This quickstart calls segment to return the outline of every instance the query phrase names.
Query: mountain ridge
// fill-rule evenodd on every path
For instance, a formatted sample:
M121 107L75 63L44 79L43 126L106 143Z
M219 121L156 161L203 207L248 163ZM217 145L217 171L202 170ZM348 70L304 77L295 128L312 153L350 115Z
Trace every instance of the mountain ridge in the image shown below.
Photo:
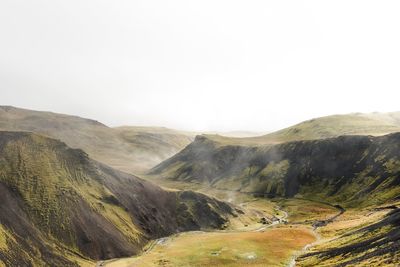
M159 175L167 179L205 183L222 189L237 190L244 192L250 192L275 197L292 197L298 194L308 194L340 201L348 195L358 199L365 199L368 194L359 192L360 195L354 195L357 191L353 188L359 183L375 188L370 190L372 191L391 180L394 185L399 184L396 178L400 171L400 154L398 149L400 142L400 133L395 133L380 137L364 136L346 136L317 140L295 141L272 145L258 146L228 145L222 146L204 136L198 136L193 143L173 157L156 166L150 171L150 175ZM321 188L326 189L321 193Z
M304 121L280 130L256 137L240 138L225 137L218 135L206 135L206 137L223 145L241 145L252 146L283 143L291 141L312 140L336 137L343 135L372 135L376 136L383 135L395 132L400 132L400 112L391 112L389 113L353 113L320 117Z

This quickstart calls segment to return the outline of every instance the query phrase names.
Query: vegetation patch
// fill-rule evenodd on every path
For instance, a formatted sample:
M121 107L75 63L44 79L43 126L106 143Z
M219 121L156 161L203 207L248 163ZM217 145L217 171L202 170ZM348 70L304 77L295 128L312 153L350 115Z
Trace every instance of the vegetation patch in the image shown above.
M137 258L123 259L107 263L106 266L127 266L136 264L146 266L159 266L158 264L163 261L168 260L167 266L227 266L231 267L238 266L286 266L289 261L291 256L294 251L299 250L307 244L312 242L316 239L309 229L303 227L289 228L282 227L262 232L220 233L185 233L173 238L173 242L163 246L155 246L153 250Z
M2 225L0 223L0 250L3 250L4 251L8 249L7 242L7 235L6 231Z

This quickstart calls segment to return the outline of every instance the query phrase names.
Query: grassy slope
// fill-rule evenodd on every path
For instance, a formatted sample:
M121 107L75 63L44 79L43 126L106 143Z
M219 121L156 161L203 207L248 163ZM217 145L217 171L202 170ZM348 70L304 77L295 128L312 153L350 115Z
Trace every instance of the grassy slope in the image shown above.
M207 135L208 138L222 145L246 145L253 146L269 144L274 144L292 141L321 139L335 137L342 135L372 135L376 136L383 135L395 132L400 132L400 112L392 113L374 113L366 114L360 113L341 115L335 115L318 118L302 122L293 126L265 135L257 137L243 138L231 138L218 135Z
M321 235L329 238L323 242L320 242L297 260L297 266L382 266L398 266L400 259L400 209L395 209L391 211L385 210L375 210L350 210L341 218L329 226L322 229Z
M190 133L177 131L163 128L149 127L130 127L112 128L93 120L72 116L47 112L43 112L28 110L5 106L0 106L0 130L19 131L28 131L37 133L61 140L74 148L80 148L89 153L91 157L107 164L113 167L129 172L139 173L144 171L176 153L192 141L194 136Z
M346 115L336 115L312 119L290 127L262 137L260 137L258 141L282 142L319 139L335 137L342 135L383 135L400 131L400 125L395 122L388 119L389 114L384 114L380 117L372 114L350 114Z
M310 225L314 222L318 220L325 220L332 217L338 213L337 209L327 204L318 202L311 201L303 199L280 199L279 204L288 214L288 220L290 223L297 224Z
M148 182L112 169L104 165L91 160L82 150L69 148L62 142L35 134L19 132L0 132L0 260L11 266L32 264L38 266L46 265L61 266L73 266L95 259L126 256L139 252L141 248L148 240L180 231L219 227L226 223L226 216L233 214L230 206L202 195L191 192L166 191Z

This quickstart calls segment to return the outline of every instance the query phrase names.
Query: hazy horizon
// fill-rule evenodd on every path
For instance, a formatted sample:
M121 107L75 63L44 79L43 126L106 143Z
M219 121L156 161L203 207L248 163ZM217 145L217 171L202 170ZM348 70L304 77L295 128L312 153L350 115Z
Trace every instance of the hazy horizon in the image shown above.
M183 128L176 128L163 125L134 124L110 125L104 122L93 117L87 117L77 114L73 114L56 112L51 110L39 110L33 109L17 106L9 105L0 103L0 107L13 107L19 109L23 109L42 112L48 112L80 117L84 119L88 119L97 121L107 126L116 128L121 127L145 127L164 128L168 128L174 130L178 130L197 133L212 134L227 134L227 136L238 137L253 137L270 133L289 127L302 122L318 118L320 117L311 117L301 121L294 122L293 124L287 125L281 128L274 129L261 131L255 131L244 129L220 130L209 129L205 130L199 130ZM340 115L360 114L359 112L353 112L349 113L343 113L331 114L325 116ZM383 113L395 113L400 111L394 111L384 112L374 111L376 112L362 113L361 114Z
M0 5L0 28L2 33L0 45L0 78L1 104L29 109L50 111L94 119L111 126L131 125L144 126L158 126L193 131L244 131L261 132L277 130L311 118L335 114L399 111L398 100L400 85L400 37L397 33L400 23L400 3L396 1L278 1L204 1L200 3L184 1L38 1L3 1Z

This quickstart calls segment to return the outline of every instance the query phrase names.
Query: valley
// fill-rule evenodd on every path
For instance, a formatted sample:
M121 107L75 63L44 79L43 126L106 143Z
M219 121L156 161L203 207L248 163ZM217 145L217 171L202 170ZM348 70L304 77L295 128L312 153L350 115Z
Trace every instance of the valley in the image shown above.
M98 1L3 0L0 6L0 267L400 267L400 34L400 1L343 1L290 0L286 1L245 1L241 0L195 1L172 0Z
M228 233L215 232L211 233L204 232L186 233L170 239L166 243L156 244L155 250L138 257L116 260L105 266L143 266L167 266L205 266L211 264L217 266L338 266L335 264L344 261L341 266L346 266L345 259L352 259L355 266L397 266L397 249L390 252L384 250L379 253L357 252L350 254L353 256L344 258L337 254L330 255L331 251L335 251L339 247L344 245L357 236L353 233L369 227L377 222L385 221L387 216L392 217L391 210L376 208L362 210L356 209L347 209L345 213L319 202L295 199L286 199L273 203L281 205L282 209L287 209L289 215L286 223L268 225L263 227L257 224L236 230L228 230ZM243 205L247 208L251 207L260 210L269 208L270 204L266 204L264 199L257 199ZM247 243L247 239L252 237L263 240L258 246L241 246L241 242ZM283 237L276 239L277 235L290 236L288 230L293 231L291 243L286 243ZM398 220L392 225L386 223L386 227L398 232ZM327 224L315 226L315 222L319 222L329 220ZM325 251L327 256L323 257L318 256L319 251ZM253 255L246 260L240 260L243 255ZM356 240L353 246L363 247ZM378 233L370 233L369 237L375 237ZM203 262L205 263L196 265L196 262ZM253 248L249 253L248 247ZM176 248L180 248L176 255ZM332 222L329 218L335 218ZM201 246L197 243L201 240ZM344 240L341 244L338 240ZM399 240L395 237L393 241ZM255 260L256 256L260 261Z
M258 213L258 220L245 220L249 218L232 219L231 224L227 230L185 232L157 241L150 249L145 251L141 256L104 262L102 266L208 266L266 266L285 266L293 254L309 243L313 242L316 238L311 228L305 225L287 225L287 218L288 214L273 202L247 196L243 196L248 202L237 203L241 208ZM262 217L268 221L263 222Z
M248 220L242 217L238 222L235 218L231 219L231 224L227 230L188 232L176 235L155 243L150 250L146 250L142 255L130 258L112 260L103 262L101 266L191 266L294 266L295 259L309 249L311 245L327 240L323 231L328 225L340 219L343 211L329 204L299 198L287 199L268 199L256 197L251 194L232 191L201 187L199 185L168 181L163 184L177 188L189 188L225 199L229 198L231 202L248 211L248 214L259 213L257 220ZM164 183L153 176L146 178L156 180L158 184ZM260 217L268 220L267 224L260 223ZM317 224L327 220L327 224Z
M97 121L66 115L25 110L12 107L0 107L0 266L170 266L289 266L398 266L400 259L400 156L399 113L338 115L318 118L263 136L238 138L178 131L159 127L108 127Z

